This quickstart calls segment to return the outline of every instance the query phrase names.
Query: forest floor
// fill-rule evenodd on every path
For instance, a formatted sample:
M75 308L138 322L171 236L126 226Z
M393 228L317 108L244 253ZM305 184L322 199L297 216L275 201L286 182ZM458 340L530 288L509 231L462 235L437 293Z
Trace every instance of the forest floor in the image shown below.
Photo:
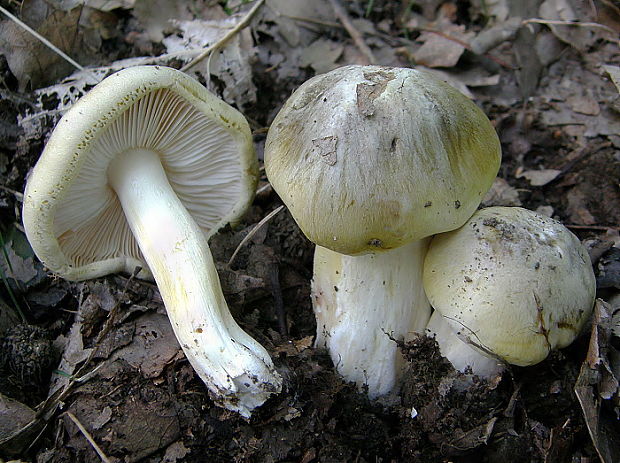
M247 420L214 404L176 342L156 285L121 274L75 284L54 276L36 259L23 234L20 210L25 180L61 114L102 77L135 64L159 64L180 68L197 55L181 52L214 44L257 4L242 1L156 0L91 0L83 1L3 0L0 4L87 68L80 72L11 19L0 14L0 208L0 333L2 337L0 384L0 457L38 463L81 462L448 462L620 462L619 394L620 339L614 335L615 311L620 309L620 95L620 6L612 0L569 0L341 1L346 17L336 11L331 0L268 0L261 3L245 27L213 55L187 71L249 118L260 160L268 127L288 96L306 79L348 63L427 68L464 92L483 108L500 135L503 151L500 174L482 205L521 206L558 219L579 237L591 253L600 297L592 321L572 345L531 368L510 367L496 382L467 381L442 358L434 340L423 336L401 347L408 365L400 392L374 401L340 378L326 352L313 346L316 327L310 299L313 248L285 209L278 212L229 260L245 236L282 203L263 175L254 202L239 227L223 229L210 240L227 301L238 323L268 350L284 380L283 392L271 398Z

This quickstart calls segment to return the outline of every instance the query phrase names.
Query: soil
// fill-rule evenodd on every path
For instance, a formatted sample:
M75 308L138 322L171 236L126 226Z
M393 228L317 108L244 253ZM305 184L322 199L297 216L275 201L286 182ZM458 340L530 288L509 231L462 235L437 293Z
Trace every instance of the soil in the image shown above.
M591 433L592 411L574 392L595 339L603 353L620 346L616 337L604 345L595 322L571 345L531 368L508 367L502 376L490 382L455 371L440 353L436 341L423 335L399 347L407 365L400 391L373 401L337 374L327 352L312 347L316 328L310 297L313 247L284 208L243 246L231 265L226 264L244 237L263 218L282 204L263 175L256 199L239 226L223 228L210 242L230 310L243 328L267 348L284 380L283 392L271 398L247 420L216 406L175 342L156 286L122 274L80 283L68 282L51 275L29 252L20 227L20 198L29 169L34 165L57 119L53 114L41 117L38 132L25 131L19 119L32 110L36 95L22 87L4 57L0 55L0 74L4 82L0 104L0 246L11 251L11 262L22 266L8 270L0 286L0 333L0 391L4 407L14 415L0 414L0 456L44 463L101 461L93 442L111 462L323 462L543 462L547 463L612 461L619 429L613 393L595 400L604 434ZM469 88L498 130L504 152L500 175L505 189L490 202L548 211L589 245L600 286L598 296L610 301L620 288L619 252L620 202L620 139L617 91L604 73L600 64L620 65L617 43L600 38L581 50L564 42L556 60L540 66L539 77L527 91L523 74L529 72L515 54L518 38L511 38L491 51L494 60L465 51L453 68L499 75L497 85ZM405 28L408 12L434 18L440 4L453 5L453 23L478 32L483 26L477 2L376 2L344 2L352 18L364 17L367 3L374 4L366 19L394 40L415 40L421 32ZM253 127L257 152L261 153L267 127L289 94L316 71L308 65L286 78L277 75L259 51L251 65L257 99L241 108ZM106 13L116 17L117 34L104 40L97 54L100 63L161 50L161 44L141 38L142 29L126 8ZM330 28L325 34L332 42L349 47L336 64L355 62L354 45L345 30ZM284 46L257 25L253 41L259 50L285 50ZM539 186L521 173L556 168L558 176ZM34 424L8 439L2 419ZM587 95L601 107L597 112L578 105ZM393 55L402 66L410 66L406 52ZM603 390L601 375L591 386L596 391ZM573 124L561 119L565 113L576 117Z

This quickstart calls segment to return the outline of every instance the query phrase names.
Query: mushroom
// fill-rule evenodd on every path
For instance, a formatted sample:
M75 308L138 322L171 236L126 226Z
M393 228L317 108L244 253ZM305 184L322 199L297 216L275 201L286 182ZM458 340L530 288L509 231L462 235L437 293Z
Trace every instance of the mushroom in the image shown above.
M424 288L434 310L427 329L435 336L443 355L460 371L470 370L481 377L491 378L501 372L504 362L521 366L533 365L545 359L551 350L566 347L576 338L591 313L595 298L595 278L587 251L570 231L557 221L528 210L516 207L490 207L478 211L459 229L433 237L424 264Z
M213 95L192 78L174 69L156 66L139 66L123 70L103 80L69 110L59 122L28 179L24 196L23 219L26 234L38 258L53 272L67 279L78 281L117 272L133 272L136 267L142 267L138 277L153 277L159 289L176 336L188 359L218 404L246 416L281 387L281 380L266 350L239 327L232 317L225 301L207 240L220 227L239 218L253 198L258 169L249 126L240 113Z
M499 168L501 153L498 138L489 120L476 105L452 87L428 73L412 69L371 66L347 66L310 79L294 92L276 117L268 133L265 149L265 166L269 180L306 236L316 244L312 295L317 324L316 346L327 347L339 372L348 380L367 387L371 398L393 390L399 375L401 358L396 342L410 339L415 332L424 332L431 310L422 287L422 266L429 235L458 228L472 215L491 184Z

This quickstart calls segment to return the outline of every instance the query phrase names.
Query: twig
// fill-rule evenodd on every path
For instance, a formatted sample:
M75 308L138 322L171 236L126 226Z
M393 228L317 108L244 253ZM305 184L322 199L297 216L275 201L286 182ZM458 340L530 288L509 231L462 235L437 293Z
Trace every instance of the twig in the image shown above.
M564 224L564 226L571 229L582 230L592 230L601 231L616 230L620 230L620 227L615 226L593 225L568 224Z
M357 47L363 55L367 62L362 64L374 64L377 62L372 52L364 40L362 35L354 26L348 14L342 5L339 0L329 0L329 1L336 16L353 40Z
M615 31L611 28L605 25L599 23L591 22L570 21L562 20L548 20L537 18L530 18L523 21L521 25L526 25L531 23L547 25L555 25L576 27L593 28L599 28L611 33L615 34Z
M230 266L234 260L236 256L240 250L254 235L258 230L274 216L282 210L284 206L282 205L272 211L259 222L255 226L242 240L236 248L228 262L228 266Z
M457 43L469 51L474 52L470 44L454 37L437 30L425 27L411 27L412 30L437 34L446 39ZM339 28L344 28L342 24L326 21L317 20L312 18L298 17L300 16L282 15L293 20L304 23L308 23L326 27ZM394 37L387 34L375 31L371 32L365 32L363 33L373 36L375 36L387 41L392 41L398 44L406 45L410 45L414 44L414 41L401 37ZM494 56L489 53L481 54L504 68L514 70L514 66L513 66Z
M470 44L462 40L457 38L435 29L424 27L415 27L411 29L430 33L435 34L445 39L456 43L464 48L469 51L475 54ZM485 56L499 65L507 69L514 70L514 66L488 53L486 53L482 56Z
M116 322L116 316L130 285L141 270L141 267L136 267L130 277L127 281L119 299L110 310L103 326L96 338L92 349L81 367L72 375L74 382L84 382L84 377L90 372L84 373L83 372L94 358L103 339L109 332Z
M614 5L612 1L608 0L602 0L602 4L603 3L609 8L613 10L616 14L620 16L620 9L618 6Z
M58 405L65 400L75 385L89 378L88 373L84 371L89 365L95 356L98 348L103 338L110 330L113 325L116 318L116 314L126 294L130 284L139 272L140 268L138 266L127 281L119 299L110 311L104 324L96 339L93 347L89 355L81 366L72 376L69 382L63 388L59 388L54 394L50 396L39 406L34 422L38 419L42 419L46 421L54 414Z
M575 167L575 165L591 155L603 149L611 146L611 142L606 141L592 147L588 146L584 148L571 160L566 163L560 170L557 176L550 181L544 186L551 184L557 184L559 181L561 179Z
M247 26L260 7L264 4L265 0L257 0L254 5L242 19L227 33L215 43L209 46L190 62L183 66L180 70L184 72L189 70L216 50L222 47L235 35Z
M73 422L78 428L84 436L94 449L104 463L112 463L108 458L103 451L94 440L90 433L86 429L80 422L72 413L67 411L66 414Z
M45 45L64 59L76 68L82 72L85 68L75 61L43 36L13 15L7 10L4 7L0 6L0 11L19 26L21 27L31 34Z
M269 286L274 300L274 305L278 320L279 332L284 338L288 337L288 332L287 315L284 306L282 291L279 278L279 265L276 258L274 261L267 264L269 266L268 273Z
M0 190L3 190L13 195L18 202L23 202L23 193L20 192L9 188L3 185L0 185Z

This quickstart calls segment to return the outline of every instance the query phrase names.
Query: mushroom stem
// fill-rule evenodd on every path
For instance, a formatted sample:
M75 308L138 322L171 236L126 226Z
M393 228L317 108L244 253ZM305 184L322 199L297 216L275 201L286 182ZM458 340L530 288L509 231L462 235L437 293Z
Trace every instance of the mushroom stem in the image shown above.
M170 186L158 154L148 150L132 150L114 158L108 170L108 179L119 198L127 220L157 284L177 338L191 364L217 400L225 407L248 417L252 409L263 403L271 394L280 390L281 378L276 372L267 351L239 327L232 317L225 301L208 243L203 232L190 215Z
M467 327L463 327L457 335L452 327L445 319L437 309L433 313L427 326L427 335L434 336L439 346L441 353L453 366L457 370L465 372L470 369L472 373L482 378L489 379L500 374L504 368L504 363L498 359L484 354L475 346L480 343L476 343L475 333L471 332Z
M391 392L400 376L404 360L398 352L396 341L409 341L414 334L423 332L429 319L431 310L422 285L422 266L430 239L423 239L389 251L358 256L344 255L320 246L316 247L314 262L314 275L312 287L314 308L317 321L317 346L327 348L338 371L345 379L355 382L359 387L367 386L369 397L375 397Z

